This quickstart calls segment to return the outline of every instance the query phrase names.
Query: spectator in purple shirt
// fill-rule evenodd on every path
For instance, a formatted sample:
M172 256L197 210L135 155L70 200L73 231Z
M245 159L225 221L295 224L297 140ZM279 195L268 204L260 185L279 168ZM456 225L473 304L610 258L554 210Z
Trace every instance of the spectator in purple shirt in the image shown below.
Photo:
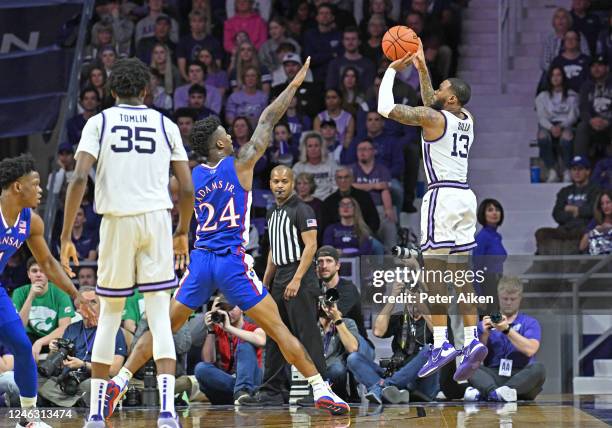
M206 66L206 72L205 83L215 87L219 90L222 96L225 94L229 87L229 80L228 73L219 66L220 59L216 57L213 51L204 47L198 54L197 60Z
M188 107L196 111L196 120L202 120L212 115L216 115L216 113L205 106L207 95L206 88L198 84L195 84L190 87L188 92L189 96L188 103Z
M241 89L231 94L227 100L225 116L227 123L232 123L235 117L240 116L247 117L251 124L251 126L255 126L262 112L268 104L268 95L259 88L260 82L260 76L256 67L247 67L242 73L242 77L243 85Z
M490 316L485 316L478 326L479 340L488 347L488 354L483 364L469 380L470 386L465 390L464 400L469 401L487 400L505 402L512 402L519 400L533 400L542 390L546 375L544 364L535 361L535 354L539 351L541 340L541 327L537 320L519 311L523 288L520 278L505 276L500 279L497 289L499 297L501 320L494 323Z
M83 112L67 120L66 125L67 137L68 141L73 147L79 144L81 133L84 126L88 119L97 113L100 102L100 98L97 90L92 87L85 87L80 93L79 99Z
M197 84L205 87L206 91L205 107L213 111L218 115L221 111L223 98L222 97L223 92L216 87L206 83L207 76L206 67L204 64L198 61L194 61L188 65L188 71L189 83L178 87L174 93L174 109L185 107L188 105L189 91L192 85Z
M206 48L213 52L216 58L221 58L222 52L220 43L211 35L205 33L205 15L199 10L193 10L189 15L190 34L182 37L177 47L177 59L178 65L182 78L188 82L187 65L188 63L197 59L199 51Z
M353 257L373 254L372 249L372 241L371 232L364 220L359 205L356 200L350 197L343 197L340 201L338 211L340 222L328 225L324 230L323 245L330 245L341 251L343 257Z
M397 219L395 210L392 203L392 198L390 190L391 174L385 166L375 161L375 154L376 152L374 144L370 138L364 138L357 146L357 163L353 165L353 173L355 180L353 186L358 189L370 192L373 201L376 206L381 220L381 224L377 233L382 240L387 250L396 245L397 239L397 230L396 225Z
M357 27L348 27L344 30L342 43L344 50L344 54L333 59L329 64L327 69L326 84L326 88L334 88L339 87L341 78L345 68L351 66L357 70L359 79L360 89L364 91L372 84L376 73L375 66L370 59L363 56L359 51L360 41Z
M311 56L311 67L315 81L324 81L326 77L329 62L338 56L342 54L341 33L335 29L335 18L333 9L331 5L327 3L318 5L316 17L317 26L308 30L304 33L304 56Z
M575 31L571 30L564 35L563 40L564 45L563 52L552 61L550 68L561 68L564 72L567 80L568 88L579 94L582 85L587 79L589 75L589 66L591 61L590 57L580 52L580 34Z

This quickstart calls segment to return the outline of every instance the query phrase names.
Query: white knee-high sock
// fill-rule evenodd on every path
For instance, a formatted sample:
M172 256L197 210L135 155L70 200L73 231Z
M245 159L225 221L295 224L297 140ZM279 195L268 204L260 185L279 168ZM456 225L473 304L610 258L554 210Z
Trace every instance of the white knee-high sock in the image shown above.
M98 415L98 416L102 417L106 391L108 381L102 379L92 378L91 381L90 411L89 415L92 416Z
M175 385L175 375L163 374L157 376L158 387L159 391L160 403L160 412L169 412L175 417L174 397Z

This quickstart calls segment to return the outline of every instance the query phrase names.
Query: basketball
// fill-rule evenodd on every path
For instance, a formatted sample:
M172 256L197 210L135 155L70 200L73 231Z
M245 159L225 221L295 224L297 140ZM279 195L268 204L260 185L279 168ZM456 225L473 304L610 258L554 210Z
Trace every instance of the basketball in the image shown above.
M403 57L408 53L413 53L418 50L419 42L419 38L413 30L405 26L394 26L387 31L384 35L381 45L383 52L387 58L393 61L397 60Z

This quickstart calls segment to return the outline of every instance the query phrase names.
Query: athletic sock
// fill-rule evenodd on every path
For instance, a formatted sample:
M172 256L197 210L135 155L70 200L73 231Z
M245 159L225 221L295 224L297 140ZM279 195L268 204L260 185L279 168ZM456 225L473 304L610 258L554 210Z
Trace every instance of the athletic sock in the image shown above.
M320 374L317 373L316 375L307 378L308 383L312 387L314 399L316 401L321 397L328 394L328 385L323 380Z
M119 372L113 379L114 382L122 389L127 385L133 376L133 375L127 368L123 367L122 367Z
M443 344L443 343L447 341L447 327L445 326L434 326L433 330L434 342L433 347L436 348L440 348Z
M170 412L174 418L175 414L174 400L175 382L175 376L167 374L162 374L157 376L158 387L159 391L160 403L160 412Z
M31 408L36 407L37 397L26 397L20 396L20 400L21 408Z
M473 342L472 341L477 338L477 327L475 326L466 326L468 327L464 327L464 347L470 346L469 345Z
M97 415L102 417L103 409L105 401L106 390L108 382L105 380L97 378L92 378L91 381L90 413L90 417Z

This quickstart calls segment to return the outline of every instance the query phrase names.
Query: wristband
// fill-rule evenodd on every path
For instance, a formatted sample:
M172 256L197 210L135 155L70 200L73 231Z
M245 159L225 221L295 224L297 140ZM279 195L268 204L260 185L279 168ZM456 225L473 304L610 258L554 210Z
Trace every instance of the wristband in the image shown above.
M509 325L505 330L504 330L501 332L505 335L508 335L511 329Z
M344 322L343 319L339 319L339 320L334 321L334 324L337 326L343 323Z

